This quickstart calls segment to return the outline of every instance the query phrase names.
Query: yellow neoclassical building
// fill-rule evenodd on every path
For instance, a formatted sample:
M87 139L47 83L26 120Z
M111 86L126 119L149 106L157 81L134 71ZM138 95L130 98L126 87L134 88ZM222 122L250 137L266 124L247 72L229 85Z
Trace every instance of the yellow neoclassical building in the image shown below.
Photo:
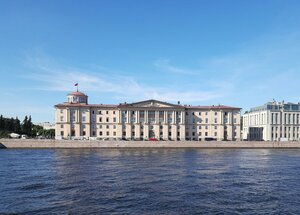
M78 91L68 94L67 98L67 102L55 105L56 111L56 139L87 139L110 140L146 140L150 139L167 140L240 140L240 108L220 105L214 106L193 106L189 105L173 104L152 99L133 103L123 103L115 105L101 104L88 104L88 95Z

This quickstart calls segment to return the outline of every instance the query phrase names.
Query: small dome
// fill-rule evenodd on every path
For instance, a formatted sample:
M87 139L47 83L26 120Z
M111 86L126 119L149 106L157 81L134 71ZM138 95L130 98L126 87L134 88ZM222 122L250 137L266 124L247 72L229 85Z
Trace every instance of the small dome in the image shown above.
M88 102L88 96L85 94L81 92L76 91L76 92L69 93L67 96L68 102L69 103L82 103L87 104Z
M80 92L76 91L78 92L73 92L68 94L68 95L75 96L86 96L84 93Z

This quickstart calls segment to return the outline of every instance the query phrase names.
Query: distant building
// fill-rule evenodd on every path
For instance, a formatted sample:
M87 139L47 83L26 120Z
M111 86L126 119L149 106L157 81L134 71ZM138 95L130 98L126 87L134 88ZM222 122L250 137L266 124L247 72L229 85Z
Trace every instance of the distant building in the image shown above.
M240 108L225 106L195 106L175 104L154 100L153 99L134 103L123 103L118 105L98 104L88 104L88 96L81 92L74 92L67 95L67 102L55 105L56 111L56 138L73 139L83 138L100 139L115 139L146 140L152 138L162 140L240 140Z
M280 102L272 101L274 102L269 102L262 106L252 108L247 112L243 116L243 139L248 140L255 140L276 141L283 140L296 141L300 140L299 133L299 128L300 124L299 120L300 114L300 103L288 103Z
M44 127L42 128L46 130L55 129L55 124L53 123L48 122L44 122L42 123L38 123L37 125Z

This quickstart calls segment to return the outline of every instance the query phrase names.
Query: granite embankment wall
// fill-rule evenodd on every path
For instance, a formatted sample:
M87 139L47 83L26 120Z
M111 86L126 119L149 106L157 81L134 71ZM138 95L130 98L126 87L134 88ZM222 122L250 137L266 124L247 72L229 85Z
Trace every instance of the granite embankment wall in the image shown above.
M205 142L197 141L88 141L52 140L34 140L28 139L24 140L18 139L0 139L0 148L300 148L300 142L277 142L247 141L209 141Z

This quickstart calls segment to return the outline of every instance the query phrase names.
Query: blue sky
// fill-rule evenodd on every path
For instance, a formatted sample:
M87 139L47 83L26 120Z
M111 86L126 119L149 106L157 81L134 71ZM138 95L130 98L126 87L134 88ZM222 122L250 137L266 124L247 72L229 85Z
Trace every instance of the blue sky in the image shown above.
M79 83L80 90L88 94L90 103L107 103L134 102L152 98L170 102L180 101L184 104L203 105L221 104L242 107L244 111L254 106L260 105L273 99L295 102L300 102L300 0L239 0L233 1L209 0L183 1L173 0L122 0L66 1L68 0L30 1L0 0L0 114L10 117L32 115L33 122L54 121L54 105L65 101L67 93L75 90L74 83Z

